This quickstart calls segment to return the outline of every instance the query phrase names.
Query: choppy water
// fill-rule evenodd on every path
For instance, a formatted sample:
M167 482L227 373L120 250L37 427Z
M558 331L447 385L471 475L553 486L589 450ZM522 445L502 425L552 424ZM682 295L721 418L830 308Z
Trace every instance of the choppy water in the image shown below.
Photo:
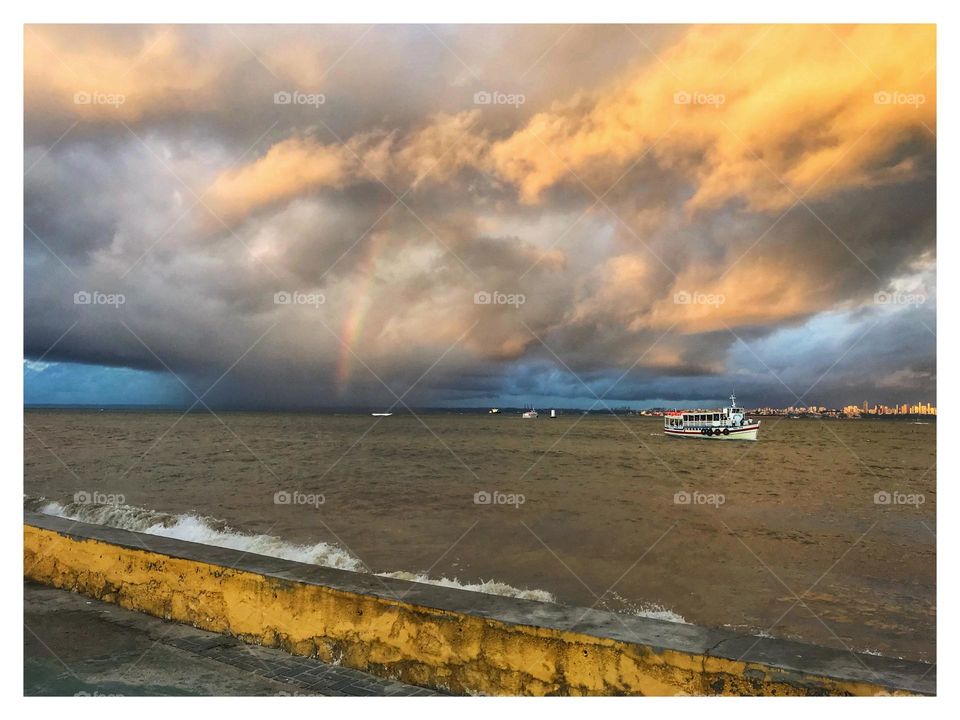
M582 606L592 606L927 661L935 660L936 424L766 419L757 444L664 438L659 419L564 416L553 420L451 413L390 416L227 413L219 414L25 411L25 506L79 519L342 568ZM508 504L477 504L477 492Z

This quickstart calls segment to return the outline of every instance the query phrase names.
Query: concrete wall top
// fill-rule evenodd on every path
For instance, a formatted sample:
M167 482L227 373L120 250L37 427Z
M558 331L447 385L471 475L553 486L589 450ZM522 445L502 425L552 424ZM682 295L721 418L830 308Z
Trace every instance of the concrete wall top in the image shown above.
M282 581L322 586L343 592L375 597L384 601L486 618L506 624L550 629L648 646L656 651L670 650L769 666L804 675L818 675L846 681L869 683L892 690L933 696L936 692L936 668L920 662L857 653L784 640L738 634L730 631L584 608L519 599L419 583L312 565L235 550L85 523L32 512L24 512L24 524L73 538L94 540L127 548L254 573Z

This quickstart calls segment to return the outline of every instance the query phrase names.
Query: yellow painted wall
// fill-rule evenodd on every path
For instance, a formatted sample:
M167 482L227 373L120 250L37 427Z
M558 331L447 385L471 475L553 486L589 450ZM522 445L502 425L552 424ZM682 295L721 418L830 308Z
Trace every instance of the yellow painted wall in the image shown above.
M305 584L86 539L71 538L55 532L24 525L24 576L36 581L207 630L233 635L247 642L275 647L413 684L466 694L513 695L650 695L703 694L790 695L819 694L877 695L889 693L874 685L821 678L804 678L803 687L775 668L673 651L656 652L642 645L557 630L517 625L314 585Z

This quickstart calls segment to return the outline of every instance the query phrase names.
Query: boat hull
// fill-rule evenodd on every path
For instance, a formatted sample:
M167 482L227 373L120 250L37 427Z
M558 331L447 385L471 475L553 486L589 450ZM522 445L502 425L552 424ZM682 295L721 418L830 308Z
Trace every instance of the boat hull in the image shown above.
M758 440L759 423L735 428L726 428L730 434L723 434L723 428L714 428L714 433L719 432L719 434L704 434L700 429L683 429L665 428L664 432L666 436L675 437L714 440L745 440L754 441Z

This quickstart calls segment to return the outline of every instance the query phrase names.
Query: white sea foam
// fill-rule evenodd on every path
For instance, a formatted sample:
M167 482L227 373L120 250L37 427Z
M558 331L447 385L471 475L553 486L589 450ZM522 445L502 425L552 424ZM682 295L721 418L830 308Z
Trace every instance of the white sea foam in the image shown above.
M381 576L415 582L463 589L471 591L552 603L557 602L550 592L538 589L530 590L519 589L504 583L492 580L475 583L462 583L457 578L451 579L444 577L437 579L430 578L422 573L411 573L403 571L387 573L377 573Z
M312 545L297 545L270 535L237 532L218 519L192 514L168 514L126 505L107 505L72 503L66 505L48 500L37 507L38 512L80 521L182 540L345 570L364 571L361 562L338 546L323 542Z
M652 604L636 606L631 609L631 613L638 616L667 621L670 622L684 624L689 624L684 617L673 611L660 605Z
M193 514L170 514L122 504L108 505L77 503L64 504L42 498L26 498L25 508L38 512L87 523L96 524L290 560L305 563L358 572L370 572L361 561L337 545L324 542L308 545L295 544L271 535L245 533L235 530L222 521L215 518ZM432 578L423 573L397 572L376 573L381 576L421 583L518 598L554 603L555 597L546 590L517 588L495 580L489 580L472 583L461 582L455 578Z
M691 624L685 618L673 611L659 604L653 603L643 603L637 604L632 602L615 591L611 591L609 595L624 606L623 613L681 624Z

